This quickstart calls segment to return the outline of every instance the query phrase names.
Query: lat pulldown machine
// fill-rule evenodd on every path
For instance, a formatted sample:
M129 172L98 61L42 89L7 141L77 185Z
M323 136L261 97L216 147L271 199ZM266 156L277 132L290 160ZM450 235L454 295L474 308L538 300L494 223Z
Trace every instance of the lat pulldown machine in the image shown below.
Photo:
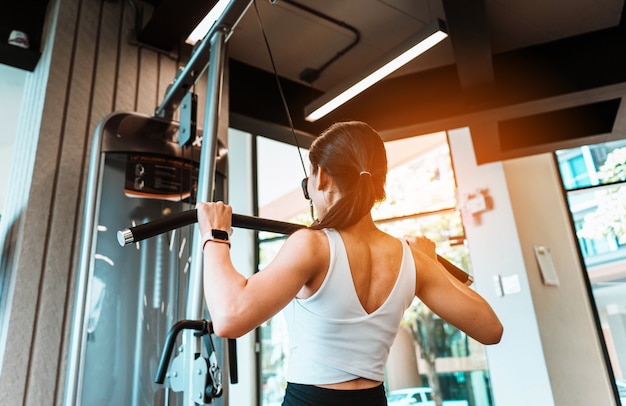
M155 383L163 384L166 377L169 378L170 387L174 392L190 390L193 395L193 402L200 404L210 403L222 395L223 389L221 371L217 361L216 349L211 338L213 332L211 322L206 320L180 320L168 332L155 379ZM139 242L151 237L197 222L197 213L195 209L164 217L160 219L132 227L118 232L118 242L123 246ZM233 227L285 234L290 234L304 226L295 224L249 216L233 214L232 223ZM185 365L188 351L182 350L179 355L170 363L171 358L177 337L182 332L203 338L208 355L206 359L201 356L201 352L196 353L192 362L193 373L187 375ZM238 383L236 356L236 343L234 339L228 339L228 351L230 378L231 383ZM189 289L196 289L191 285Z
M251 0L232 0L201 42L196 47L187 65L177 76L165 95L163 102L157 108L155 114L160 117L170 117L190 91L204 71L208 68L206 103L198 180L197 201L212 201L215 181L215 161L217 153L218 136L226 42L237 23L251 4ZM178 370L170 375L171 390L184 392L184 406L210 403L222 394L221 374L217 363L215 349L212 344L210 323L202 320L203 307L202 282L202 252L198 244L193 245L189 274L186 313L187 320L175 325L168 335L168 343L172 343L178 331L182 331L183 337L180 354L174 367ZM156 380L163 382L163 376L173 345L166 346L159 365L159 372ZM204 360L202 356L201 340L202 336L208 345L209 361ZM229 341L229 347L232 352L235 348L234 341ZM182 376L182 380L176 380L175 375ZM231 371L237 367L233 364ZM189 122L196 121L192 117ZM236 375L230 377L236 380ZM234 359L233 353L230 360Z
M82 239L76 285L76 291L68 360L64 405L113 403L131 405L185 405L227 402L227 393L215 401L222 392L220 373L214 354L224 348L209 348L207 367L198 369L198 359L203 357L203 341L211 347L211 324L203 322L204 305L202 291L202 253L195 244L184 244L192 240L192 235L183 236L183 231L164 235L135 244L136 250L120 250L115 240L108 237L111 231L125 228L125 222L142 223L179 211L194 201L211 201L214 193L219 196L221 176L216 180L216 170L221 163L218 157L218 133L226 43L234 28L251 4L252 0L231 0L202 41L197 44L186 66L178 72L152 118L135 113L117 112L105 117L96 130L93 142L87 184ZM163 349L164 325L182 333L177 369L168 382L172 390L155 385L149 376L158 363L153 358ZM191 148L184 149L173 141L177 133L179 144L195 124L192 88L205 73L207 82L202 145L191 139ZM159 179L161 190L146 197L142 181L159 170ZM194 196L153 196L167 189L176 190ZM180 108L180 125L173 121L173 114ZM188 324L177 324L180 319L193 321ZM207 393L206 381L213 386ZM174 249L176 238L181 246ZM130 196L127 190L139 192Z
M232 0L221 18L213 27L195 52L186 68L182 71L166 94L163 103L156 109L156 114L162 116L174 110L192 87L201 71L205 70L208 56L209 78L205 117L205 123L198 182L198 201L212 201L210 194L213 188L214 161L216 154L219 102L220 97L223 65L223 51L228 33L251 4L251 0ZM221 393L215 389L220 377L211 375L211 371L215 368L214 360L209 360L210 368L206 369L206 361L199 360L195 355L200 354L198 336L210 336L210 322L201 319L202 303L202 251L197 243L193 248L192 263L189 286L190 290L187 302L187 314L188 320L174 326L168 337L168 343L173 342L173 337L180 331L184 333L183 346L188 347L182 353L184 360L175 362L177 369L181 369L183 374L187 373L188 381L180 384L180 389L185 391L185 405L209 403ZM173 229L197 222L196 210L190 210L118 232L118 242L122 245L133 243ZM234 214L232 221L234 227L289 234L303 226L253 217ZM439 260L449 272L464 283L472 283L471 276L438 255ZM173 349L172 345L166 345L160 362L156 382L162 383L169 358ZM235 347L233 340L229 340L229 347L232 351ZM231 353L231 368L236 368L232 361L235 353ZM188 330L195 330L201 333L194 333ZM197 367L199 361L201 368Z
M119 307L115 308L108 322L98 321L102 292L106 289L115 289L117 283L125 289L124 282L93 283L99 270L93 264L109 267L114 262L101 253L112 253L108 239L99 238L107 228L86 222L81 250L82 254L77 285L77 298L70 349L65 405L71 406L91 400L95 388L113 401L119 392L132 391L132 400L125 399L124 404L149 404L148 395L154 395L154 405L170 405L169 394L154 394L153 384L143 382L146 371L137 347L153 335L166 335L154 382L164 385L166 377L172 392L182 392L182 403L174 399L174 404L186 406L228 401L227 390L222 382L218 353L211 336L213 332L211 322L204 319L202 252L198 243L186 248L191 251L183 296L185 315L168 322L173 325L166 334L152 329L147 332L137 322L134 359L129 362L116 346L102 340L105 329L117 329L123 332L135 320L125 323L120 322ZM129 162L120 164L120 151L136 151L120 144L129 138L121 135L123 126L125 134L133 133L133 129L150 132L155 124L160 132L170 134L178 130L180 147L186 142L182 135L191 135L195 124L194 95L189 92L208 67L208 79L202 143L197 166L197 184L196 201L212 201L215 193L218 144L217 137L226 43L232 30L251 4L252 0L231 0L222 15L195 49L187 65L177 75L151 118L120 114L113 114L105 120L114 130L100 129L97 134L108 133L105 142L115 145L99 146L100 140L94 140L92 158L87 195L104 196L109 184L118 184L102 177L109 162L117 168ZM144 223L117 232L119 245L152 243L151 236L163 241L162 234L197 222L196 209L166 215L171 206L151 210L151 215L141 214ZM233 214L233 227L289 234L304 226L260 218ZM135 300L138 320L144 316L147 289L144 274L148 274L150 251L142 248L142 268L138 291L141 297ZM115 215L115 202L103 204L93 197L87 199L85 213L87 220L107 211L109 218ZM237 383L237 370L234 340L228 340L230 382ZM471 276L439 256L440 262L456 277L464 283L471 283ZM98 378L99 368L106 371L109 364L117 368L114 383L99 383ZM103 349L116 352L114 356L94 362L93 355ZM174 128L170 122L174 112L180 107L180 128ZM183 342L178 348L178 355L171 361L179 333ZM176 288L169 289L169 300L178 303ZM146 204L134 203L135 211L145 211ZM86 350L88 342L95 343L96 350ZM156 292L160 280L151 281ZM166 141L160 142L160 148L169 148ZM114 151L114 158L100 158ZM85 375L89 375L91 387L85 383ZM170 151L172 157L180 156L178 151ZM159 309L156 299L150 309ZM124 262L127 256L121 255L117 262ZM133 370L131 380L127 376L129 368ZM115 337L116 342L123 342L123 337ZM182 259L180 254L170 262ZM118 226L118 219L109 228Z

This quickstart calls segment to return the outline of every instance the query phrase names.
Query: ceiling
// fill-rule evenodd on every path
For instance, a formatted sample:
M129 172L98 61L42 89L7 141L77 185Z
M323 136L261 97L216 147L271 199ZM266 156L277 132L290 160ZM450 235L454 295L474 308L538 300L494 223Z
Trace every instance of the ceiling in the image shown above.
M589 136L615 134L620 122L621 95L626 94L626 32L621 25L624 0L462 0L254 0L234 28L228 40L230 104L231 113L285 126L289 124L274 75L279 75L295 129L314 135L335 120L356 119L368 122L390 139L406 137L470 125L479 162L493 161L545 150L564 143L569 145ZM329 89L356 74L434 19L443 20L450 36L440 44L318 122L309 123L304 120L304 107ZM154 11L139 36L144 43L170 51L177 47L213 2L192 0L182 10L177 0L154 0Z

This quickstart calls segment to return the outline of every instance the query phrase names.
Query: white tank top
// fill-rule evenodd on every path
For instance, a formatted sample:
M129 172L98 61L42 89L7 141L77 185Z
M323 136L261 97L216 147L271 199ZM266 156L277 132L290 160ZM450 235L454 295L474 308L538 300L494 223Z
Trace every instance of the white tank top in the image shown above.
M391 293L386 300L377 310L368 314L361 304L355 290L344 243L339 233L332 229L325 229L330 245L330 264L326 277L317 292L307 299L293 299L285 309L284 313L289 335L289 348L287 378L288 382L304 384L330 384L348 381L361 377L377 381L383 381L385 364L404 312L412 303L415 292L415 266L409 245L403 241L403 256L400 271Z

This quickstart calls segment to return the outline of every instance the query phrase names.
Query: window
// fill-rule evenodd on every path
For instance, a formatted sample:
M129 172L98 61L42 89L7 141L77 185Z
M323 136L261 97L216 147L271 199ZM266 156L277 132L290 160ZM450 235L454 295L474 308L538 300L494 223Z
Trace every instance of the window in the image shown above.
M599 329L604 338L609 357L609 362L619 387L626 378L626 292L626 140L610 142L557 151L556 156L574 228L586 270L586 276L590 283L594 302L600 321Z
M257 180L259 217L304 224L310 224L309 205L302 195L300 183L304 175L296 147L258 136L257 143L258 180ZM276 406L281 404L286 386L285 372L286 374L287 332L282 316L280 313L259 328L260 350L259 366L260 370L261 404L265 406ZM282 245L286 236L265 232L259 232L259 270L263 269L276 254ZM302 153L308 173L308 151L303 150Z
M399 237L406 235L424 235L437 243L437 253L471 273L471 266L460 212L456 208L456 184L445 132L387 143L390 164L387 186L388 199L373 211L375 219L382 230ZM443 399L448 400L464 399L478 404L491 405L489 380L483 346L436 316L417 300L405 314L403 323L411 329L419 350L418 363L424 386L430 386L435 390L439 390ZM397 151L412 151L410 156L401 155L399 161L393 154Z

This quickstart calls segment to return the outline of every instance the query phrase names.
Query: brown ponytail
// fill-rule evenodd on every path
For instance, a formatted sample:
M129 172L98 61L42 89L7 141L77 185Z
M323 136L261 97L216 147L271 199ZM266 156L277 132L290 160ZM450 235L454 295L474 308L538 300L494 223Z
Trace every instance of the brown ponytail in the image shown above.
M331 206L322 219L310 227L315 229L328 228L342 229L354 224L370 211L374 204L385 199L385 185L387 170L387 159L384 144L379 134L367 124L359 121L348 121L334 124L322 133L312 144L309 153L309 159L314 170L321 166L330 175L341 192L342 197Z

